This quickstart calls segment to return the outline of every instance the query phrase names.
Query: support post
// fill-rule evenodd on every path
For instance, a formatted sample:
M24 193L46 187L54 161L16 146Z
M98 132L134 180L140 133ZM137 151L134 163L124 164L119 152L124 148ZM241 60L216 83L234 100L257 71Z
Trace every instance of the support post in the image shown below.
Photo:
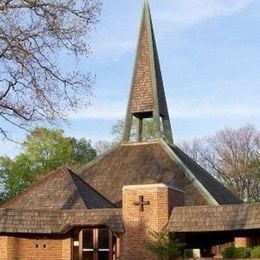
M138 142L142 142L143 128L143 119L141 118L137 118L137 140Z

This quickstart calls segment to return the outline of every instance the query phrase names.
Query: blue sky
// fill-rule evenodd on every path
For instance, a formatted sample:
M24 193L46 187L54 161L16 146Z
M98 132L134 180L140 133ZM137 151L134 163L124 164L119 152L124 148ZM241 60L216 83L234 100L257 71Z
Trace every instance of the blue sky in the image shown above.
M208 136L227 126L237 128L250 122L260 128L260 0L150 0L150 4L167 99L175 142L179 142L197 137ZM142 1L138 0L125 1L105 0L100 22L89 38L93 53L87 60L82 60L79 66L81 70L90 71L96 75L96 84L90 107L69 116L69 126L63 126L67 135L95 140L111 140L111 128L117 119L123 118L125 113L131 79L142 6ZM14 155L19 151L19 147L13 143L0 141L0 155ZM23 139L25 134L21 131L16 131L12 134ZM70 61L64 61L64 67L72 66Z

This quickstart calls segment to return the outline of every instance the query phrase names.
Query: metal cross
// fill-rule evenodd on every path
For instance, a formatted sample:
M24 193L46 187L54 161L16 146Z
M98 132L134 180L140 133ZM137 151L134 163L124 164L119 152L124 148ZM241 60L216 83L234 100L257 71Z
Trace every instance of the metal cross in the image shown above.
M139 206L139 211L143 212L144 210L144 205L150 205L150 202L148 201L144 201L144 196L139 196L139 201L138 202L134 202L134 203L135 206Z

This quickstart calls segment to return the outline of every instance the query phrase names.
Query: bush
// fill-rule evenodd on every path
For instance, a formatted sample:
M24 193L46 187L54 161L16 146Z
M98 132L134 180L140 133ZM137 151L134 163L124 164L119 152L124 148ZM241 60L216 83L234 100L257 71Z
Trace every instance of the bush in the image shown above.
M224 258L232 258L234 257L236 248L232 246L233 247L228 247L224 249L221 253L221 254L223 257Z
M184 252L184 256L185 260L187 258L193 258L193 250L191 249L185 249Z
M182 248L186 245L178 240L178 239L171 236L166 232L159 232L153 231L149 233L152 237L154 239L146 244L146 248L156 256L156 258L160 260L167 259L170 257L174 257L176 258L180 256L181 254Z
M240 247L235 249L235 253L234 257L237 258L247 258L251 256L251 250L253 249L249 248Z
M251 257L254 258L260 258L260 246L257 246L253 248L251 252Z
M225 258L248 258L252 255L251 254L252 249L250 248L238 247L240 248L230 247L226 247L221 253L224 259Z

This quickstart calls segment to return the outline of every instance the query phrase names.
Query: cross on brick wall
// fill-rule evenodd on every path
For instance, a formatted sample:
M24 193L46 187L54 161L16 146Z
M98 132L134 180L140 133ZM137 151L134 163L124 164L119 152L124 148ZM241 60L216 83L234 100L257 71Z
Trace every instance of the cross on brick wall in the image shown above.
M139 211L143 212L144 210L144 205L150 205L150 202L148 201L144 201L144 196L139 196L139 201L138 202L134 202L134 203L135 206L139 206Z

